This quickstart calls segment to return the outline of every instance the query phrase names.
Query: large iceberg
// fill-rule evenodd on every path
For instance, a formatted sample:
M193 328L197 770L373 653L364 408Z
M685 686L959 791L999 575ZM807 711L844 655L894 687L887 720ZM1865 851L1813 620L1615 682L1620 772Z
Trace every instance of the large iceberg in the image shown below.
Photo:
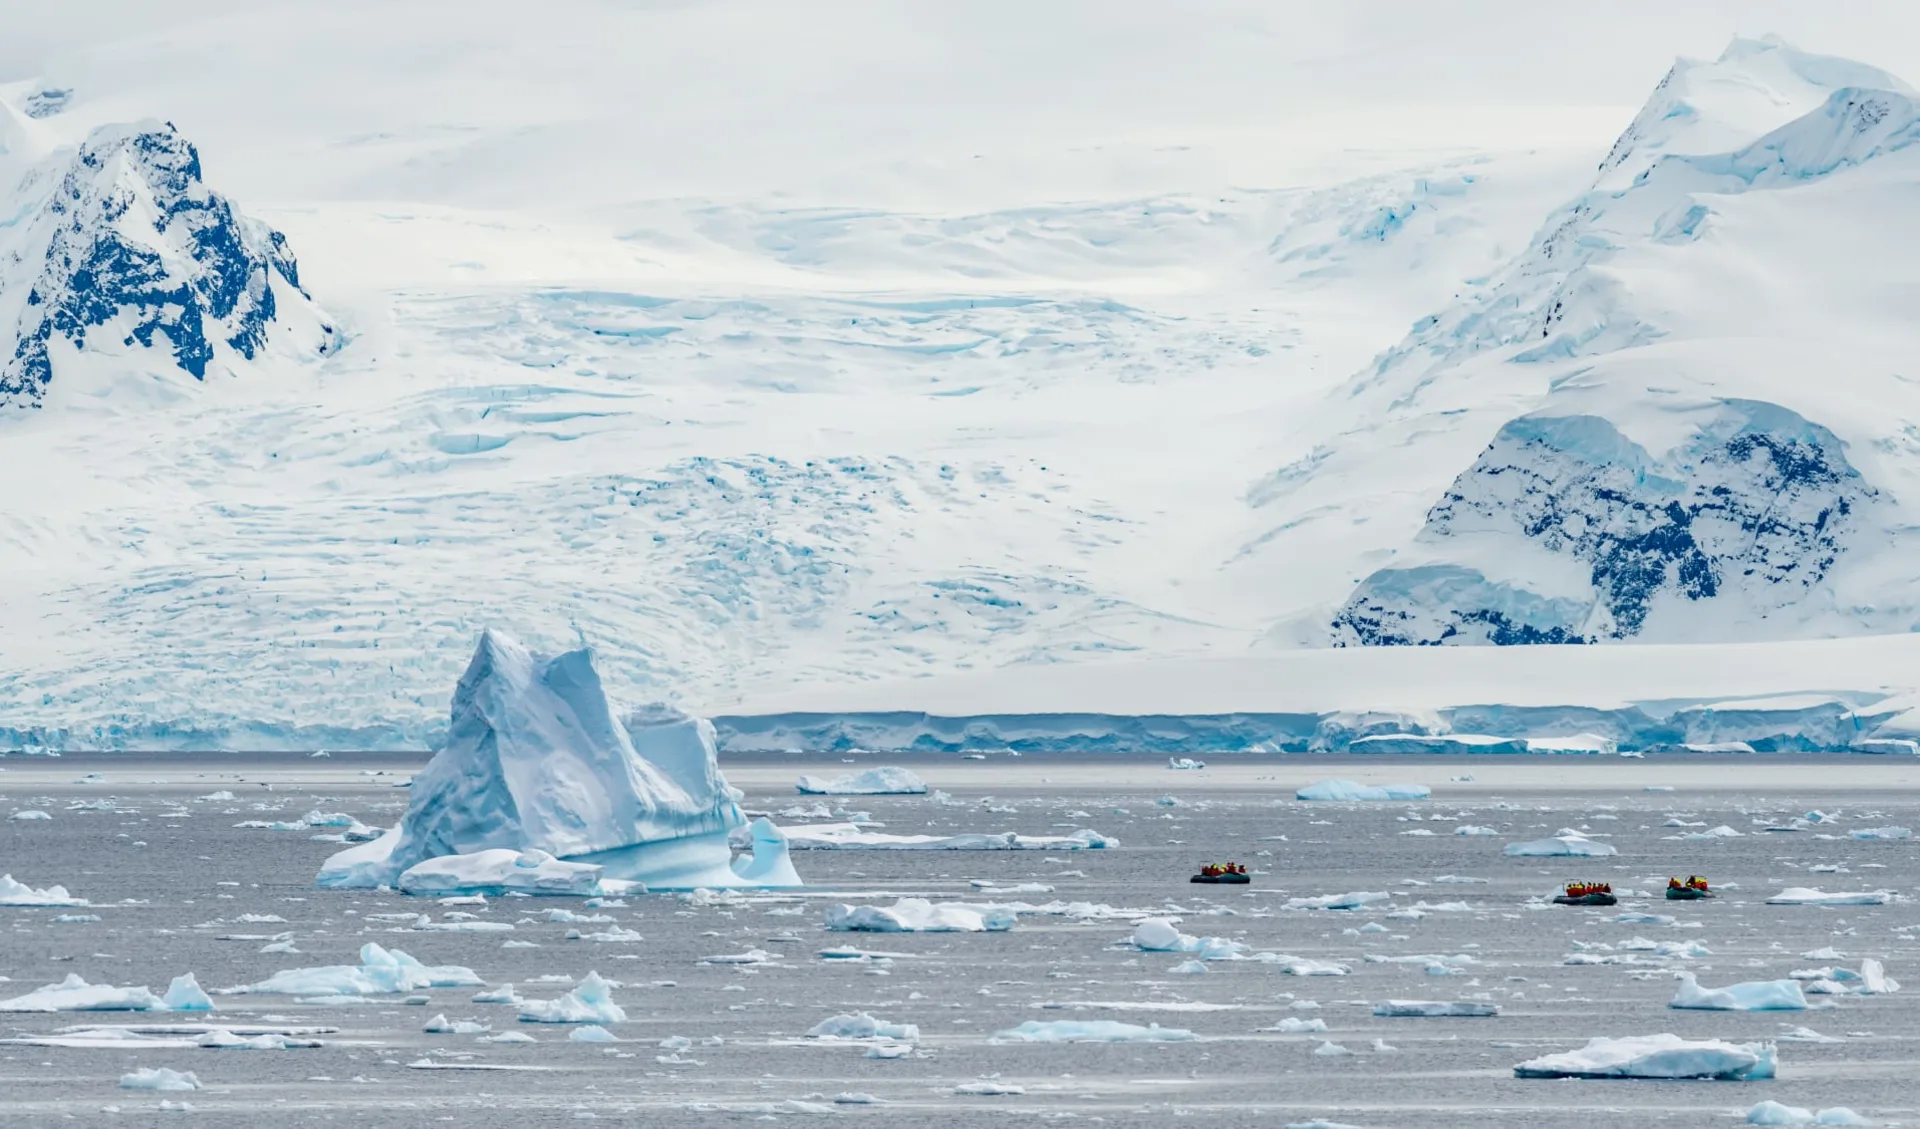
M881 767L833 777L800 776L796 786L801 794L839 795L924 794L928 791L926 784L913 772L899 767Z
M1775 1050L1772 1044L1734 1044L1718 1040L1687 1040L1671 1033L1647 1036L1619 1038L1593 1038L1580 1050L1540 1057L1514 1066L1516 1078L1619 1078L1744 1080L1772 1079L1775 1074Z
M740 860L745 877L733 867L729 834L747 823L718 767L711 724L663 705L617 715L587 649L552 657L536 655L499 632L485 631L454 694L447 742L412 782L410 804L399 824L379 839L338 853L322 867L317 881L333 888L402 885L406 874L423 890L494 888L550 893L593 892L574 865L599 868L599 875L661 889L797 884L797 876L778 859ZM472 856L509 851L517 858L552 856L534 867L549 873L524 886L504 853L448 862L450 856ZM462 876L503 876L507 883L446 884ZM785 854L782 842L755 836L754 845Z

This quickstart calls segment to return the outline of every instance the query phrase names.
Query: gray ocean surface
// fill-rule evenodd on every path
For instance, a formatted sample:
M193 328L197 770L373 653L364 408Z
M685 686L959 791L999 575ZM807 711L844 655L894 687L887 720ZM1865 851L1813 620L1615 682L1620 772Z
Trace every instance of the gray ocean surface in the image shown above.
M316 866L340 845L235 823L344 811L377 826L396 820L420 757L102 756L0 759L0 870L38 888L58 882L93 904L87 909L0 908L0 1000L79 974L89 982L153 987L190 970L209 991L260 981L280 969L350 963L368 940L549 999L592 969L619 983L619 1044L570 1043L565 1027L517 1023L513 1007L470 1003L473 987L326 1005L267 995L215 995L215 1014L0 1014L0 1038L31 1037L84 1024L287 1024L326 1027L320 1048L260 1051L0 1045L0 1122L25 1125L534 1126L590 1121L695 1127L783 1121L974 1127L1008 1122L1275 1127L1322 1121L1365 1127L1736 1125L1763 1098L1812 1109L1846 1105L1879 1125L1920 1120L1920 840L1850 838L1862 828L1920 827L1920 760L1870 757L1436 758L1221 757L1203 771L1169 771L1159 759L1061 756L903 759L951 802L925 797L796 797L793 778L887 762L791 757L726 762L750 810L827 806L869 814L893 833L1096 829L1122 844L1106 851L796 851L809 890L700 903L662 893L593 912L574 899L493 898L485 908L311 885ZM830 934L821 925L825 906L909 897L951 901L1085 902L1179 917L1182 931L1348 966L1348 976L1299 977L1258 961L1210 961L1202 974L1175 973L1184 956L1135 950L1131 922L1028 914L1004 934ZM1662 1033L1745 1042L1779 1039L1779 1078L1768 1082L1518 1081L1513 1064L1601 1037ZM1670 1010L1678 968L1712 988L1870 957L1911 987L1893 996L1813 998L1817 1009L1786 1014ZM1190 1029L1194 1042L1011 1045L993 1037L1028 1020L1109 1020ZM816 1022L850 1011L921 1029L910 1058L868 1059L865 1046L802 1038ZM1421 803L1301 804L1293 790L1325 777L1431 785ZM1501 847L1572 827L1606 839L1620 855L1601 859L1504 858ZM1893 905L1821 908L1764 906L1765 897L1792 886L1901 892ZM1496 1019L1384 1019L1371 1012L1385 998L1496 1002ZM1626 894L1613 910L1531 906L1572 878L1604 879ZM571 940L547 909L605 913L642 940ZM151 1066L194 1071L203 1088L173 1095L120 1089L120 1075ZM437 1013L532 1035L532 1044L497 1044L421 1029ZM436 933L369 916L468 913L511 931ZM1202 862L1232 858L1256 871L1250 888L1195 887L1186 879ZM1289 897L1385 891L1392 899L1349 912L1286 910ZM1668 876L1708 875L1723 897L1689 905L1658 898ZM1710 955L1670 959L1628 946L1635 940L1702 944ZM820 950L850 945L902 955L869 963L822 960ZM1264 1031L1288 1016L1326 1021L1324 1036ZM976 890L973 880L1052 886L1010 898ZM756 966L701 963L755 948L772 955ZM1790 833L1765 831L1817 810L1831 819ZM1440 956L1458 975L1429 975L1425 962L1369 958ZM1673 916L1673 924L1614 922L1630 910ZM1017 1093L955 1093L983 1080ZM299 953L259 951L286 933ZM1738 836L1682 838L1725 825ZM1573 954L1617 963L1566 965ZM5 818L35 808L46 822Z

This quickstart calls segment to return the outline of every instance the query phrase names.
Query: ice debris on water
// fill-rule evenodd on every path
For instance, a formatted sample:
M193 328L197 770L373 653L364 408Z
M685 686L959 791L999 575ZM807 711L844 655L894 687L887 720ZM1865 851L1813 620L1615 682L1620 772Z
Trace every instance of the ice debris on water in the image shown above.
M37 889L17 880L10 874L0 874L0 906L15 907L81 907L90 904L84 899L71 896L63 885L53 885Z
M569 1030L569 1041L580 1043L611 1044L621 1041L605 1028L596 1024L589 1024Z
M417 991L425 988L484 986L484 981L465 966L427 966L401 950L389 950L372 941L360 948L360 965L323 966L283 970L258 983L226 991L238 994L278 994L314 997L383 995Z
M60 983L46 986L22 996L0 1001L0 1012L127 1011L212 1011L212 1003L191 972L173 979L164 995L156 995L146 987L119 987L89 984L77 974L70 974Z
M1678 1009L1734 1011L1779 1011L1804 1010L1809 1007L1800 984L1791 979L1737 983L1718 989L1708 989L1699 985L1694 973L1683 971L1676 974L1681 982L1668 1007Z
M575 1024L601 1024L626 1022L626 1012L611 1000L611 986L595 972L590 972L579 984L566 994L549 1001L522 1001L519 1011L519 1019L524 1022Z
M1387 1000L1373 1006L1373 1014L1377 1017L1497 1017L1500 1013L1499 1007L1491 1003L1471 1001L1433 1001Z
M181 1072L162 1067L158 1068L141 1068L120 1077L118 1086L123 1089L165 1092L182 1092L199 1090L203 1085L192 1071Z
M1848 1107L1830 1107L1815 1111L1801 1107L1788 1106L1774 1100L1766 1100L1756 1104L1746 1114L1745 1123L1757 1126L1867 1126L1873 1123Z
M1296 801L1334 801L1357 802L1409 801L1429 799L1430 790L1427 786L1411 784L1364 785L1345 779L1327 779L1300 789L1296 793Z
M1285 908L1296 910L1357 910L1369 905L1389 900L1390 896L1387 892L1363 892L1292 898L1285 903Z
M1670 1033L1621 1038L1595 1037L1579 1050L1543 1056L1514 1066L1517 1078L1617 1078L1747 1080L1772 1079L1775 1074L1775 1049L1771 1043L1735 1044L1719 1040L1689 1040Z
M1510 857L1607 857L1617 855L1617 849L1610 844L1595 841L1576 831L1564 830L1555 836L1538 840L1510 844L1505 847L1504 854Z
M881 1040L894 1043L913 1043L919 1041L920 1033L917 1025L892 1023L880 1020L865 1011L851 1014L838 1014L821 1021L805 1032L805 1037L821 1039L860 1040Z
M804 775L797 780L796 789L800 794L815 795L856 795L925 794L928 790L926 784L914 773L903 768L887 766L831 777Z
M1155 1023L1144 1026L1109 1020L1087 1020L1036 1021L1030 1020L993 1036L991 1041L1009 1043L1149 1043L1194 1041L1197 1037L1191 1030L1177 1028L1164 1028Z
M1766 900L1767 905L1798 906L1854 906L1885 905L1894 899L1894 893L1888 890L1856 892L1828 893L1814 888L1795 887L1784 890Z
M963 833L948 835L920 834L897 834L875 831L856 823L794 825L783 829L791 849L818 850L966 850L971 851L1104 849L1117 846L1118 842L1091 829L1080 829L1064 836L1024 836L1013 832Z
M837 905L828 906L825 915L825 927L832 931L904 933L913 932L1000 932L1012 929L1017 922L1017 913L1001 906L958 903L936 904L921 898L906 898L898 900L892 907Z

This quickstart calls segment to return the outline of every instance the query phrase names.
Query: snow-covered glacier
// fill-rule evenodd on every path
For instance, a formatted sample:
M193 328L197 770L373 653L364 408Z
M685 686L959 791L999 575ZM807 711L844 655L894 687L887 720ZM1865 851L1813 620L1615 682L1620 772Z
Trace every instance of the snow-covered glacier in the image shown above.
M197 149L171 124L152 120L98 127L71 151L56 146L9 106L0 106L14 136L0 150L19 179L14 218L0 230L0 322L13 342L0 371L0 406L40 407L59 374L110 358L112 367L141 371L177 370L203 381L212 366L236 367L262 357L270 349L317 358L336 346L336 330L303 289L293 253L282 233L238 213L228 200L206 186Z
M1920 620L1920 574L1909 565L1919 417L1902 371L1901 324L1887 300L1920 232L1899 200L1920 180L1915 93L1898 79L1872 67L1804 53L1774 39L1737 41L1713 63L1679 61L1604 160L1592 188L1548 217L1526 251L1482 287L1422 322L1337 397L1378 415L1354 427L1295 496L1325 505L1320 489L1357 492L1390 486L1405 503L1432 498L1404 538L1382 528L1374 567L1330 619L1336 645L1593 643L1609 641L1795 638L1911 630ZM1420 453L1355 488L1367 450L1398 440ZM1445 487L1419 485L1450 463L1459 468Z

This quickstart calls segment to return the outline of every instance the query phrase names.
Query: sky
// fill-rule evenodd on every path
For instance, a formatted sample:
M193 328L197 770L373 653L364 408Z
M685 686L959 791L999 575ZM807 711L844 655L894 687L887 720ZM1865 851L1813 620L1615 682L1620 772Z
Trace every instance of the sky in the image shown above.
M73 126L148 115L175 121L215 157L226 152L232 189L247 197L433 201L465 207L593 209L636 198L769 196L888 204L935 192L1029 198L1311 179L1326 152L1498 149L1561 145L1603 149L1678 54L1714 56L1734 34L1778 33L1804 49L1855 56L1911 77L1920 75L1920 4L1866 0L1842 4L1755 0L1629 1L1599 6L1492 0L1471 3L1068 0L974 0L961 4L890 0L550 0L536 6L502 0L181 0L161 7L142 0L0 0L0 79L73 86Z

